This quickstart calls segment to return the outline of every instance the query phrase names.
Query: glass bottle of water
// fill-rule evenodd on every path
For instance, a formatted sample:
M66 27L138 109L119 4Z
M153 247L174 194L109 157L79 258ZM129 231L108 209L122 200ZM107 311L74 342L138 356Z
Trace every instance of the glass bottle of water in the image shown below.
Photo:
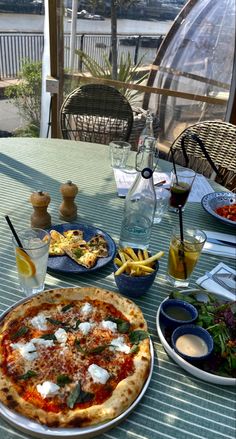
M152 137L145 137L143 145L138 152L136 156L136 165L137 175L135 180L126 197L122 224L119 243L120 247L126 247L128 246L134 248L147 249L149 245L155 211L156 203L156 198L153 180L153 172L156 166L158 158L158 152L155 145L157 140Z
M153 122L153 118L151 113L150 110L147 110L146 120L145 125L139 137L138 144L138 150L141 148L144 142L144 140L147 136L149 137L153 137L154 139Z

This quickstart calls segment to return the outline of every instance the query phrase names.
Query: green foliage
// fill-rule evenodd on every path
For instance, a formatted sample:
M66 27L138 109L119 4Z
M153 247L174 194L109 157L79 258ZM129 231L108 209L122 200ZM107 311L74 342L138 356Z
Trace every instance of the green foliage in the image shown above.
M41 86L42 76L41 72L42 68L42 62L32 62L25 60L22 66L22 70L19 76L20 80L18 84L8 87L5 92L5 96L11 99L13 99L14 103L18 109L19 113L24 120L28 122L28 126L24 129L18 129L14 135L19 135L18 131L22 136L25 130L25 136L29 136L31 135L35 137L39 135L40 126L41 104Z
M148 74L147 73L138 78L138 70L142 64L143 56L136 65L132 64L130 53L126 57L122 52L121 56L120 61L118 68L117 80L126 83L131 83L140 84L147 78ZM92 75L90 76L97 78L112 79L112 64L109 60L108 56L104 53L103 55L104 67L99 64L92 58L88 55L82 51L76 49L76 53L81 57L83 63L86 67L87 71ZM135 102L137 97L141 92L128 89L121 87L116 88L128 99L131 104Z

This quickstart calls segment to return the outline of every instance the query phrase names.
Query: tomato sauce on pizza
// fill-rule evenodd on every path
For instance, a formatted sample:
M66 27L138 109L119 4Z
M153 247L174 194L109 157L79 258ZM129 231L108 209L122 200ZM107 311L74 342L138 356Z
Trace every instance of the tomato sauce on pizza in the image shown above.
M150 349L146 323L140 310L134 303L120 295L91 287L85 288L52 290L38 295L19 305L7 314L0 326L0 400L9 407L30 418L49 426L73 427L91 425L114 418L124 411L138 395L147 377L150 366Z

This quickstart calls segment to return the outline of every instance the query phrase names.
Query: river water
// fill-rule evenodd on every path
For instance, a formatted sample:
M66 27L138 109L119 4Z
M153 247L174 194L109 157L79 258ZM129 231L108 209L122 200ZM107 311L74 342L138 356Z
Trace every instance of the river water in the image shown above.
M0 13L0 32L4 31L25 32L23 31L32 32L43 32L44 26L44 16L31 14L14 14ZM144 34L148 34L152 35L159 34L166 34L172 25L172 21L145 21L122 19L118 19L117 24L117 33ZM111 22L109 18L101 21L78 19L77 22L77 32L82 33L110 33L111 27ZM64 28L65 32L70 32L71 28L71 20L65 17L64 22Z

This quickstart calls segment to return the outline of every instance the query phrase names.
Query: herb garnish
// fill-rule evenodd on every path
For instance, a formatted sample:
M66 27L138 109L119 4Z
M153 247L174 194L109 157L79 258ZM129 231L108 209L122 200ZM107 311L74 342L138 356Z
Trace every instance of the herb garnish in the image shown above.
M89 401L93 399L95 395L89 392L86 392L82 390L81 385L79 382L72 391L67 400L67 406L72 409L73 409L75 404L78 403L84 403Z
M26 373L17 377L18 380L24 380L37 376L37 373L31 370L28 370Z
M81 322L82 321L78 319L76 322L75 326L71 329L76 330L77 330Z
M56 319L51 319L53 318L46 317L46 320L49 322L54 325L65 326L66 324L66 323Z
M20 328L15 334L11 335L11 340L13 340L26 334L29 330L29 328L24 326Z
M107 345L101 345L94 348L86 352L89 354L97 354L102 352L110 345L105 344Z
M85 350L81 347L80 343L81 342L77 339L76 338L74 344L79 351L80 352L85 355L87 354Z
M84 253L84 251L83 250L78 248L78 249L73 250L74 255L78 258L80 258Z
M45 340L52 340L56 341L57 340L55 335L53 333L49 333L47 334L43 334L39 337Z
M68 304L64 306L61 310L63 313L70 309L75 305L72 304Z
M137 344L141 341L147 338L149 338L149 335L147 331L141 330L134 330L136 331L132 331L129 335L130 342L133 344Z
M89 350L85 350L85 349L81 347L80 341L77 339L76 339L74 344L79 351L80 352L85 355L97 354L102 352L110 345L104 345L96 346L96 347Z
M105 321L111 321L117 324L117 328L120 333L128 333L130 329L130 325L131 326L129 322L125 320L119 318L109 317L105 319L107 320Z
M57 385L59 385L61 387L65 386L65 385L70 383L72 382L71 378L67 375L63 374L57 376Z

